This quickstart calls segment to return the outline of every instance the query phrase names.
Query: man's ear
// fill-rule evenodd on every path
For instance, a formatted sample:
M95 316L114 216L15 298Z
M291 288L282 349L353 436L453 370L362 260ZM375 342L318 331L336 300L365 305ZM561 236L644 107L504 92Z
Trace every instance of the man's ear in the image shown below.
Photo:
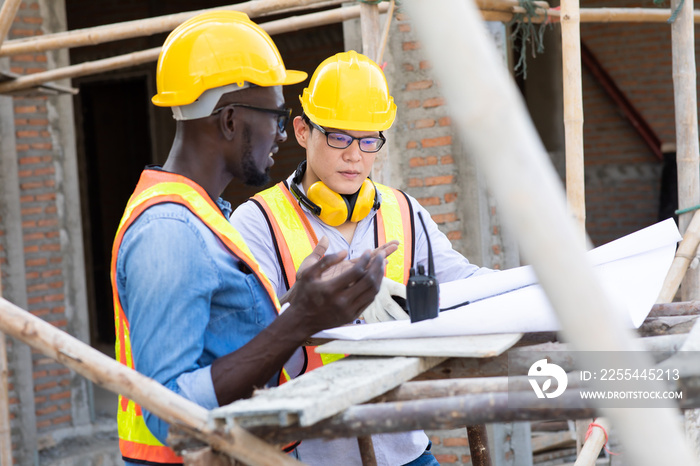
M233 139L235 132L236 127L235 120L235 107L231 106L228 106L222 110L219 116L219 124L221 132L225 139L229 141Z
M307 142L310 135L310 129L301 116L296 116L293 120L294 133L297 141L300 146L306 149L308 144Z

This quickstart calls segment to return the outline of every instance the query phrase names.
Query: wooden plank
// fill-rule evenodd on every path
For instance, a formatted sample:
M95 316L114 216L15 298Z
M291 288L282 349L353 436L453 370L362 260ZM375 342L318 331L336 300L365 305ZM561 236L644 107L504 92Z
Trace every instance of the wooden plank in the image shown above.
M283 427L298 424L302 426L308 426L334 415L353 405L370 400L435 366L446 359L437 357L415 358L402 357L384 358L370 358L348 357L303 375L278 387L257 391L252 398L238 401L209 412L209 419L215 421L235 422L244 427L266 425Z
M555 399L541 399L533 400L531 388L528 392L516 393L487 393L391 403L364 404L353 406L330 418L307 427L252 427L249 432L274 444L311 438L326 438L349 437L389 432L403 432L415 430L436 430L462 428L468 424L486 424L498 422L588 417L593 415L593 408L589 408L591 402L582 400L577 392L566 393ZM523 401L524 408L512 408L513 396ZM521 397L528 398L527 403Z
M511 347L520 340L523 334L500 334L496 335L477 335L467 336L400 339L366 340L359 341L335 340L320 346L316 348L316 353L365 355L382 356L429 356L482 358L498 356Z

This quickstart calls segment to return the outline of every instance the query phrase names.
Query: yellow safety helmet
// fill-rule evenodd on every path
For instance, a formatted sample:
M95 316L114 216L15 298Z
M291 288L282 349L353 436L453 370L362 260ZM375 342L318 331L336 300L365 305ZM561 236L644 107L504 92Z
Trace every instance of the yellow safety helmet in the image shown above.
M308 77L305 72L286 69L277 47L267 33L244 13L236 11L217 11L200 14L186 21L173 30L167 38L160 53L157 68L157 93L151 100L156 106L175 107L186 106L198 100L205 91L233 85L230 91L246 87L251 83L263 87L299 83ZM213 108L207 114L195 117L209 116ZM212 105L216 105L220 92ZM197 113L207 113L201 109Z
M367 131L382 131L391 127L396 115L396 105L389 94L388 85L384 74L379 66L367 57L354 51L350 51L337 54L323 61L313 74L308 87L304 89L300 100L305 114L315 123L322 126L346 130Z

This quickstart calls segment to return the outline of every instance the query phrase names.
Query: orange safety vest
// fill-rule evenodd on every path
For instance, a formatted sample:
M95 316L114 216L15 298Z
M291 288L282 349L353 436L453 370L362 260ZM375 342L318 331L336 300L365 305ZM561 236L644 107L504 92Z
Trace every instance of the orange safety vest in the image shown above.
M295 283L297 271L302 261L312 252L318 241L314 231L306 215L284 181L255 195L252 199L258 206L265 216L272 232L273 241L282 272L282 276L288 289ZM415 230L412 207L407 195L401 191L379 184L375 184L381 195L381 205L376 214L375 223L375 247L379 247L387 242L396 239L400 242L398 249L387 258L388 262L385 271L385 276L400 283L407 284L413 260ZM318 354L311 348L304 347L306 355L306 364L303 373L342 358L344 355Z
M281 309L271 284L260 268L241 236L222 214L219 208L199 185L183 176L156 170L144 170L138 184L128 203L117 232L113 247L111 267L111 278L115 316L115 328L116 332L115 353L118 361L130 368L134 369L129 333L129 324L120 301L116 280L116 268L118 252L124 235L128 228L145 210L154 205L162 203L176 203L185 206L205 224L218 238L231 254L246 265L262 283L278 313ZM141 407L131 400L119 395L118 426L120 442L120 449L125 460L146 464L183 464L182 458L177 456L173 450L163 444L150 433L142 415Z

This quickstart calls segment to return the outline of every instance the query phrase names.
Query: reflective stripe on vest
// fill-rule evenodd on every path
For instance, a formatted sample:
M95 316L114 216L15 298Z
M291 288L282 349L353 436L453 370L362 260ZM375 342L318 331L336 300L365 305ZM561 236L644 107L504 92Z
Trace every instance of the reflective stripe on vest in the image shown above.
M315 233L304 212L283 181L255 195L253 199L264 213L269 223L283 276L288 289L294 284L298 267L318 243ZM388 264L385 270L385 275L392 280L405 284L408 280L410 269L412 265L414 245L413 216L409 200L401 191L378 184L375 184L383 199L375 219L376 236L375 247L381 246L387 242L395 239L399 241L398 249L387 258ZM326 354L318 355L312 347L305 347L307 362L303 373L342 358L343 355Z
M115 352L118 361L133 369L134 366L129 335L129 324L120 301L116 280L116 268L118 252L124 235L128 228L145 210L154 205L162 203L176 203L184 206L202 221L219 239L236 258L245 264L258 278L266 290L271 301L279 313L280 307L272 286L261 270L241 236L222 214L219 208L202 188L187 178L166 172L154 170L144 170L138 184L128 203L116 234L112 252L111 277L115 315L115 329L116 333ZM148 430L139 405L120 395L118 413L118 426L120 441L120 449L125 459L147 464L182 464L182 459L175 454L173 450L163 444Z

